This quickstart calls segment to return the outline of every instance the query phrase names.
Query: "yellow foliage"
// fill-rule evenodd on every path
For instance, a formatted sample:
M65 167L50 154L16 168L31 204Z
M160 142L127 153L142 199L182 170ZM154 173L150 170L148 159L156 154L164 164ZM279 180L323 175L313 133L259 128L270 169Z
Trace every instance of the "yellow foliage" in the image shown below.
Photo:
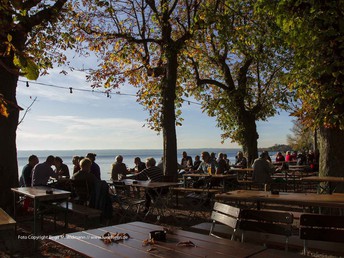
M9 114L5 105L3 104L5 103L1 103L0 106L0 115L1 115L7 118L9 115Z

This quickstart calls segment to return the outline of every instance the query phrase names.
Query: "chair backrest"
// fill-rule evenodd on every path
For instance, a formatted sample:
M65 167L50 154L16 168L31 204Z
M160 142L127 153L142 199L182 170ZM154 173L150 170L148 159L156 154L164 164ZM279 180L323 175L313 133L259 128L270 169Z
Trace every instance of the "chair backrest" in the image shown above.
M77 202L84 205L88 205L88 203L90 199L90 192L88 184L86 180L71 180L71 182L72 188L76 195L77 195L76 202Z
M242 241L244 241L244 231L252 231L264 233L281 235L286 236L286 251L288 248L288 239L292 234L293 213L274 211L269 211L253 210L243 209L240 214L240 218L239 229L243 231L242 237Z
M115 188L116 194L124 196L129 196L130 192L130 187L125 184L125 182L121 181L113 181L112 184L113 187Z
M300 217L300 238L304 240L304 252L306 255L307 249L307 240L315 240L322 241L337 242L344 243L344 216L321 215L317 214L302 214Z
M240 215L240 208L235 207L225 204L217 202L215 202L211 216L212 224L209 234L210 235L220 238L220 236L216 235L214 232L216 225L216 223L220 223L228 226L233 229L232 239L234 239L235 232L237 228L238 223L238 219Z

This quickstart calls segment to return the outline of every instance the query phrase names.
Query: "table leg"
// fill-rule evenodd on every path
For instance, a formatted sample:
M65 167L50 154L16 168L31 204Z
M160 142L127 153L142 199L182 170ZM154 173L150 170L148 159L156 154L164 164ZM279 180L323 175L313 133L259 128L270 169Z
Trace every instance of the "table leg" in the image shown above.
M67 214L68 212L68 197L66 200L65 216L65 228L68 228Z
M35 197L34 199L34 218L33 233L34 237L37 237L36 236L36 227L37 225L36 226L37 214L37 210L38 206L37 208L38 205ZM34 238L34 248L35 250L37 246L36 242L36 239Z

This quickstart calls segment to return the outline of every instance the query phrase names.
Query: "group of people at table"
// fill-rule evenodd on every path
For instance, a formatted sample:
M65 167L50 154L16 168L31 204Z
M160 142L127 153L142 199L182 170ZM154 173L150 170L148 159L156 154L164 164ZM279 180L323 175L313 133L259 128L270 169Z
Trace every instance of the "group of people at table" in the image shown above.
M231 164L226 154L219 153L217 159L214 153L210 153L206 151L202 152L200 156L196 155L195 160L184 151L179 165L178 163L179 174L195 173L208 174L223 174L230 170L231 167L240 168L246 168L248 164L246 159L240 150L237 154L235 163ZM66 179L70 178L68 166L64 163L60 157L48 156L45 162L39 163L38 156L32 155L28 158L28 163L23 169L20 181L20 186L38 186L47 185L50 178L62 179ZM149 180L153 182L160 182L164 180L162 161L157 164L156 160L153 157L147 158L145 163L137 156L134 161L135 167L129 170L123 161L123 156L117 155L111 169L111 180L115 181L127 178L137 180ZM100 167L95 161L96 154L92 153L88 153L85 158L76 156L72 158L74 166L73 171L72 180L84 180L88 182L90 192L97 181L101 181L100 174ZM272 163L268 152L264 151L259 158L255 160L252 166L253 170L253 176L252 180L257 183L269 183L273 173L282 169L282 166L276 168ZM146 196L146 210L149 208L152 194ZM281 161L281 153L277 153L276 157L276 161ZM55 170L51 169L54 165Z

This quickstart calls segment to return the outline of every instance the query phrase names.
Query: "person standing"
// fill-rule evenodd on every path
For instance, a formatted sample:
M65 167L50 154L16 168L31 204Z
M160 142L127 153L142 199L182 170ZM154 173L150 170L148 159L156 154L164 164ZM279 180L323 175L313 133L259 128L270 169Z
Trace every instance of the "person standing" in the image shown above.
M29 187L31 186L32 178L32 171L35 166L35 165L39 163L39 160L37 156L35 155L31 155L28 159L28 164L27 164L23 167L22 172L20 179L20 186L23 187Z
M46 186L50 177L56 178L56 175L51 167L53 165L54 165L55 160L54 156L50 155L51 156L48 156L45 162L37 164L33 169L32 172L32 181L31 185L34 186Z
M95 175L96 178L100 180L101 180L101 173L99 165L95 162L96 158L96 154L94 153L88 153L86 156L86 158L90 159L92 162L90 173Z

